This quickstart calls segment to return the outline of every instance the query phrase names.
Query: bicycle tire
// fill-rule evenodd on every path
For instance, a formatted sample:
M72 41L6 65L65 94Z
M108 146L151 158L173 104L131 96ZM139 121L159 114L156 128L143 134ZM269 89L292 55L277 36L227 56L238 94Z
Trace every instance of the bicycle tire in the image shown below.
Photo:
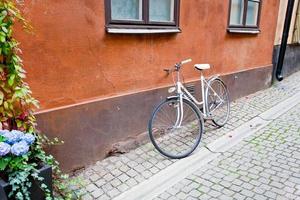
M216 78L209 81L208 80L208 85L210 85L206 87L205 95L206 105L206 110L210 117L211 117L212 121L216 126L220 127L224 126L227 122L229 118L230 110L230 106L229 93L227 88L224 82L219 78ZM223 102L222 104L218 104L218 100L215 95L214 90L220 98L222 98ZM211 88L213 88L213 92Z
M186 157L192 153L196 149L200 142L204 128L203 118L199 112L197 107L191 102L183 98L183 122L181 127L174 127L177 116L176 111L177 107L179 104L179 98L171 98L173 99L168 99L160 103L156 108L152 114L151 118L148 125L148 131L150 139L155 148L163 155L169 158L174 159L178 159ZM158 126L161 121L161 126Z

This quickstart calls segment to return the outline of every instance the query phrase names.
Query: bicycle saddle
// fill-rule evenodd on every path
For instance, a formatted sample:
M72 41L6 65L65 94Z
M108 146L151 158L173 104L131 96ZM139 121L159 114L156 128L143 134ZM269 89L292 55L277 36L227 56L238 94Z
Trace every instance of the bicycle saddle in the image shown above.
M210 68L210 64L195 64L194 67L199 70L211 69Z

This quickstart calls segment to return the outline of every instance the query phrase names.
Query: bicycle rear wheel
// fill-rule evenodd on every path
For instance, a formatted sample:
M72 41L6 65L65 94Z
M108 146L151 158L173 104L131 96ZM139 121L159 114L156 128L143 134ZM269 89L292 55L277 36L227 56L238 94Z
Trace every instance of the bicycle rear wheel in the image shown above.
M206 107L207 111L210 115L214 124L220 127L224 126L227 122L229 117L230 109L230 104L228 91L226 86L222 80L218 78L216 78L208 82L208 87L207 85L205 94L206 102Z
M178 125L178 120L180 117L180 113L178 112L180 108L180 103L179 98L175 98L171 99L167 99L157 106L153 113L148 126L149 134L151 141L157 150L162 154L170 158L175 159L183 158L187 156L193 152L197 147L200 142L204 127L203 124L204 124L202 116L199 113L195 105L189 101L185 99L183 101L183 110L182 121L180 125Z

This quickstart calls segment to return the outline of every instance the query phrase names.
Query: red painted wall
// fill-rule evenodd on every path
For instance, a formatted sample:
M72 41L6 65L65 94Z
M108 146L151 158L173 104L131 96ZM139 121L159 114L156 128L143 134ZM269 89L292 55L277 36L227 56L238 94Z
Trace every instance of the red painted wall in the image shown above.
M35 35L22 34L18 30L17 36L21 43L25 67L28 73L28 80L34 95L41 103L41 110L43 110L80 103L88 100L106 98L112 96L137 92L142 90L151 89L171 83L171 79L166 77L162 69L182 59L192 58L194 63L210 63L213 67L209 73L231 73L242 70L269 65L271 61L279 2L278 0L263 1L260 28L261 26L261 35L230 34L226 32L227 27L229 0L181 0L180 26L183 32L179 34L135 35L119 35L107 34L104 29L105 21L104 0L35 0L26 2L23 8L25 16L30 20L35 30ZM191 80L197 78L198 74L190 64L183 69L185 80Z

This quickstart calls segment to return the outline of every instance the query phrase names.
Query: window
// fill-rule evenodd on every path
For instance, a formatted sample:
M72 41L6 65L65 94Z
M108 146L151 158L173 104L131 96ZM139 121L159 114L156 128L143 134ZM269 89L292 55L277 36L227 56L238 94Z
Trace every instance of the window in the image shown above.
M247 33L259 33L259 25L260 11L262 2L261 1L263 0L230 0L230 7L229 26L228 31L230 32Z
M105 0L106 18L106 28L108 32L115 33L146 33L169 32L180 32L179 27L179 8L180 0Z

